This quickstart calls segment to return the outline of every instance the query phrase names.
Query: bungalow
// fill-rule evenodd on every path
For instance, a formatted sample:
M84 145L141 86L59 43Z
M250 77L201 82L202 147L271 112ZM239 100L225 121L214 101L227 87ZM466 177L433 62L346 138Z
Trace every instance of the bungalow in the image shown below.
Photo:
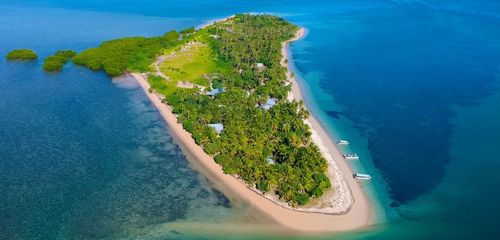
M256 68L260 71L264 71L266 67L263 63L256 63Z
M214 97L216 95L225 91L223 88L218 88L214 89L208 92L207 95L211 96L209 97Z
M209 124L207 125L212 128L217 132L215 133L220 134L223 130L224 126L223 128L223 124L219 123L214 123L216 124Z
M271 165L274 165L275 163L275 162L269 155L266 159L267 163Z
M260 108L265 109L263 110L268 110L273 107L277 103L275 99L273 98L267 98L269 99L265 102L267 103L260 104Z

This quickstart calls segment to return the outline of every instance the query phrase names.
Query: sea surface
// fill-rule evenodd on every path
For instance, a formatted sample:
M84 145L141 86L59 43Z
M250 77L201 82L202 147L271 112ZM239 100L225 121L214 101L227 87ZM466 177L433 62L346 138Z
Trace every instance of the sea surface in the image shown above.
M3 0L0 4L0 55L4 56L11 49L30 48L39 53L40 60L32 62L9 62L0 57L0 239L260 239L278 238L315 239L443 239L499 238L500 198L500 82L500 2L492 0L365 1L357 0L314 1L296 0L287 1L131 0L86 1L64 0ZM69 64L58 75L41 71L42 59L61 49L81 50L96 46L102 41L127 36L155 36L170 30L200 25L215 19L242 12L267 13L276 14L308 29L307 37L291 45L294 68L306 93L306 104L325 126L334 139L348 139L352 143L341 151L360 154L361 159L352 163L353 169L373 175L374 180L363 184L376 208L377 218L375 225L351 233L317 236L293 235L264 227L270 221L246 205L222 193L188 161L172 138L168 127L137 85L126 79L111 79L104 74Z

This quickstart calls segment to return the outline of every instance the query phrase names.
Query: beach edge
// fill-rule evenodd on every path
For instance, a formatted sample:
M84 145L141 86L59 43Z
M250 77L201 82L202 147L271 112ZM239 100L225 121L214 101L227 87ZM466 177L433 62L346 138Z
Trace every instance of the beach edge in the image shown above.
M231 175L224 174L221 167L209 155L205 153L202 147L196 144L190 133L185 130L171 110L170 106L163 103L157 95L149 92L150 86L144 74L130 72L129 75L136 79L146 95L159 112L170 128L174 138L179 145L190 161L196 161L196 165L202 168L202 173L215 182L215 187L224 192L242 199L272 218L280 225L289 229L302 232L336 232L353 230L368 225L372 216L372 212L369 203L360 186L354 179L349 179L344 175L352 175L352 171L344 160L335 157L334 161L338 160L343 164L339 164L342 180L347 182L349 192L352 196L352 202L336 213L332 213L301 208L297 209L291 208L276 200L262 194L248 186L242 181ZM305 120L311 127L313 134L313 141L321 147L323 154L328 154L341 156L330 138L317 120L311 115L309 119ZM289 58L288 50L289 43L298 40L304 36L306 29L300 28L295 37L282 43L282 63L287 69L287 77L292 86L292 93L295 100L303 100L300 87L290 71L289 64L284 64L284 60ZM331 169L331 161L329 161L329 169ZM337 166L334 162L333 169ZM325 153L325 146L328 151Z

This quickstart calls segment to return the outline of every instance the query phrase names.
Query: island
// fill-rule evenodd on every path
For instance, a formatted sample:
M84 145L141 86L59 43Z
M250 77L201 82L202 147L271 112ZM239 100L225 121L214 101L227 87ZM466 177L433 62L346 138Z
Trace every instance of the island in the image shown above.
M34 60L38 58L37 54L32 50L28 49L16 49L18 50L13 50L9 52L6 56L7 59L10 60L14 60L27 61Z
M72 50L59 50L61 51L57 51L54 55L47 57L44 61L43 65L43 69L46 71L58 71L62 70L63 67L65 63L66 63L72 58L76 55L76 52Z
M85 50L73 58L74 63L96 70L102 70L111 76L129 75L135 78L169 125L174 136L186 154L210 178L221 183L219 187L227 194L242 198L286 227L299 231L324 232L352 230L369 224L373 217L373 211L359 183L351 177L352 171L321 125L306 109L295 75L288 68L291 61L287 48L289 42L300 39L306 31L280 17L268 15L239 14L212 23L198 29L193 27L179 31L171 31L156 37L131 37L108 41L95 48Z

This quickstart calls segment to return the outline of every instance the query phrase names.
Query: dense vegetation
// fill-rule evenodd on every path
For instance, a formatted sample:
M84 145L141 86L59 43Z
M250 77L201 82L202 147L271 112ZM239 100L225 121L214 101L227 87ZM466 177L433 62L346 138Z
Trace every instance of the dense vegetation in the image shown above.
M37 54L33 51L29 49L19 49L17 50L13 50L9 52L6 56L7 59L10 60L33 60L38 58Z
M164 34L164 40L169 42L171 41L178 40L180 36L180 35L177 31L173 30L171 31L170 31Z
M98 47L86 50L72 60L77 64L81 64L95 70L101 69L114 76L122 73L127 70L150 73L148 79L153 91L165 96L164 101L170 105L185 129L191 133L196 142L222 166L225 173L237 175L250 185L264 192L273 192L293 206L306 204L312 198L321 196L330 186L330 181L326 175L327 163L316 145L312 144L310 128L302 120L309 115L302 102L286 100L290 87L286 81L286 69L279 64L281 57L281 43L294 35L298 28L283 19L267 15L237 15L230 19L199 30L189 28L179 32L168 32L161 37L145 38L139 37L119 39L105 42ZM183 88L175 85L175 78L199 83L200 77L205 77L208 81L205 92L197 88ZM176 61L165 60L161 67L161 75L167 75L169 80L159 76L153 64L160 55L167 56L175 52ZM257 105L264 102L269 98L275 98L278 103L269 110L260 109ZM219 87L224 88L224 92L212 97L207 96L206 91ZM207 124L222 123L225 127L219 135ZM183 49L189 43L194 47ZM187 61L184 56L194 56ZM189 64L190 60L198 64Z
M77 54L72 50L60 50L62 51L58 51L52 56L47 57L44 61L43 68L43 69L47 71L58 71L62 70L64 64L67 62Z
M308 116L302 102L287 102L286 97L291 88L285 82L286 69L279 64L281 57L281 42L292 37L298 28L280 18L264 15L237 15L234 19L208 28L208 34L214 36L208 42L218 58L228 62L232 67L232 71L225 71L217 81L227 90L212 99L204 94L185 89L173 90L157 77L150 77L153 88L166 96L166 101L170 104L185 128L191 133L196 142L204 147L205 151L214 157L215 161L221 165L227 174L236 174L248 183L263 191L273 191L286 201L293 205L302 205L307 203L311 197L321 196L325 190L330 187L330 182L325 173L328 165L319 150L311 141L309 128L302 120ZM268 111L256 107L257 103L262 103L270 97L277 98L279 103ZM219 135L206 125L210 123L224 123L224 131ZM264 72L256 68L256 63L262 63L266 66Z
M166 48L174 47L182 42L179 38L180 34L175 31L171 31L160 37L145 38L147 37L134 37L118 39L104 42L98 48L91 48L86 50L74 57L73 63L86 66L93 70L104 70L108 75L115 76L120 75L127 70L142 72L146 72L151 70L150 66L154 61L155 58Z
M183 35L191 34L195 32L196 31L195 27L189 27L191 28L187 28L181 31L180 33Z

